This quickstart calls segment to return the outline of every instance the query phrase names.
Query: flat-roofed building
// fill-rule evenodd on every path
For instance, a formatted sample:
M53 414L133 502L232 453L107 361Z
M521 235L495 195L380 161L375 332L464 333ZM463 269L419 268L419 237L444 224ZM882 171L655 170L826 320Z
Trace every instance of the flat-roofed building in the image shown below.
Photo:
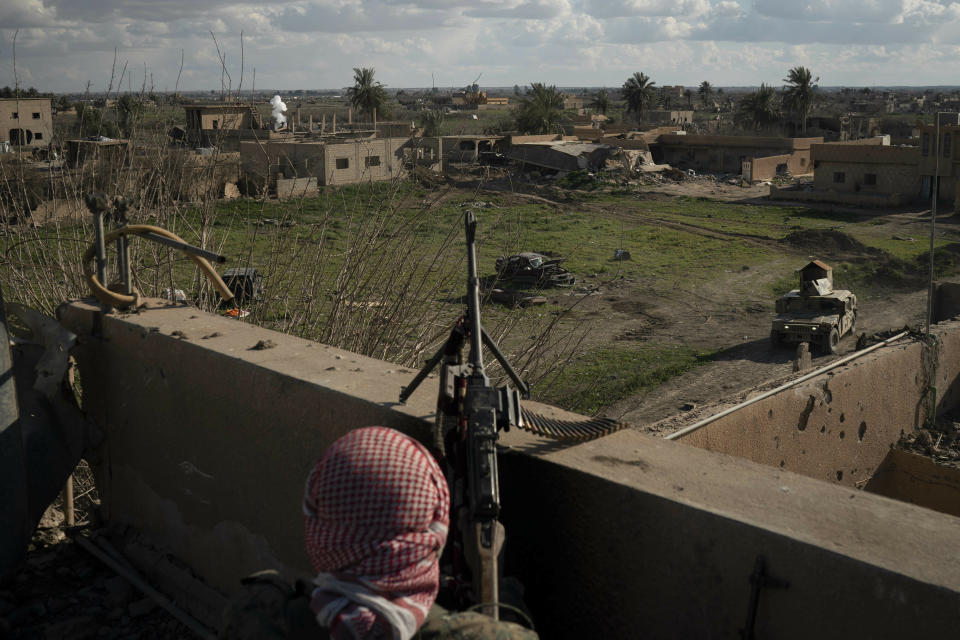
M920 140L919 155L919 173L921 177L921 195L927 198L931 196L935 176L939 176L939 199L952 200L957 196L960 189L960 149L960 126L957 114L939 114L941 125L921 125L918 130Z
M791 138L748 136L710 135L683 135L677 133L660 136L651 147L655 161L683 169L741 174L743 162L755 158L779 155L790 155L791 174L798 175L810 173L810 146L824 141L823 137L805 138Z
M263 124L259 114L252 106L235 103L211 103L207 104L189 104L184 106L186 120L185 125L186 141L190 144L200 146L216 146L238 151L239 140L263 137L268 137L268 132L263 129ZM260 135L255 134L259 129Z
M394 138L375 138L353 139L331 138L326 139L241 141L240 146L241 167L245 180L259 189L279 194L287 188L291 179L316 190L316 186L353 184L362 182L388 180L402 175L404 168L404 147L410 142L408 137Z
M34 148L48 146L53 136L53 128L51 106L51 100L47 98L10 98L0 100L0 142L6 141L15 146Z

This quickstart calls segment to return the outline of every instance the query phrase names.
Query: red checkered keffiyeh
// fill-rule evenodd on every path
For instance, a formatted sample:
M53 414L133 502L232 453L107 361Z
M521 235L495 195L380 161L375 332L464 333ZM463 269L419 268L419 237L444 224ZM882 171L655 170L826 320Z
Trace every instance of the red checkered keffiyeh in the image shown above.
M439 583L438 558L446 539L449 515L449 492L445 478L435 460L421 444L396 431L382 427L368 427L352 431L335 442L320 459L307 479L304 502L306 550L318 574L311 604L319 621L338 640L353 638L410 638L419 628L436 597Z

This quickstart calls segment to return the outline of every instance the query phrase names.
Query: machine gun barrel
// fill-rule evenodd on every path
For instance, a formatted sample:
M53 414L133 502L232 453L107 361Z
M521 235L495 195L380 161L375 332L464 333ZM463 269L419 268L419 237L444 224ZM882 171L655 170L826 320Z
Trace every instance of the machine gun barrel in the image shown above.
M480 317L479 292L479 282L475 242L477 219L473 211L467 210L465 214L465 225L468 263L467 294L468 313L470 330L470 350L468 362L473 368L473 375L484 375L484 370L482 358L482 327Z

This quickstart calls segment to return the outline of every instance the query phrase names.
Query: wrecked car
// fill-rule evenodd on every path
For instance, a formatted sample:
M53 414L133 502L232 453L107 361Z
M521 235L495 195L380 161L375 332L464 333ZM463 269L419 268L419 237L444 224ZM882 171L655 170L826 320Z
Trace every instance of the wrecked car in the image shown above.
M552 258L539 253L531 252L522 253L498 258L496 262L497 280L508 283L513 287L530 288L569 287L575 283L575 276L560 265L567 258Z

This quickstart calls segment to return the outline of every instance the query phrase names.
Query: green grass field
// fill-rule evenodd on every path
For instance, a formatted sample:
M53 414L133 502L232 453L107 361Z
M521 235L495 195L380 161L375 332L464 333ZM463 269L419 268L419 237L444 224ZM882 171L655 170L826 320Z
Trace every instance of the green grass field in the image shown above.
M251 322L407 365L417 365L441 343L462 306L465 283L462 211L480 197L465 191L430 190L408 181L351 186L323 192L320 196L291 202L240 199L184 208L146 221L173 229L186 240L223 253L229 266L254 266L266 275L266 296L263 302L251 304ZM721 272L768 268L769 298L795 286L794 266L786 266L776 242L800 230L837 230L879 251L875 260L836 263L836 283L868 296L892 285L916 286L928 245L919 233L913 242L897 239L875 217L825 213L803 208L724 203L700 198L638 199L635 193L579 193L580 204L558 207L505 195L483 195L486 205L474 208L481 222L478 243L480 276L493 274L496 257L526 250L568 257L565 267L595 282L629 282L634 291L666 292L690 287ZM575 305L580 298L553 292L546 306L515 310L488 303L484 310L486 325L507 352L536 381L537 398L589 414L710 360L710 352L675 344L582 341L593 321ZM90 227L64 221L58 228L18 234L7 227L0 274L5 284L13 281L11 300L35 282L40 293L20 297L37 307L37 297L49 291L50 305L85 292L73 263L92 234ZM192 300L213 300L191 263L168 249L137 241L138 286L149 296L168 288L182 288ZM960 269L955 233L948 229L938 240L938 275ZM633 254L630 261L614 261L613 252L622 246ZM696 227L723 233L703 236ZM690 225L681 229L665 225L665 221Z

